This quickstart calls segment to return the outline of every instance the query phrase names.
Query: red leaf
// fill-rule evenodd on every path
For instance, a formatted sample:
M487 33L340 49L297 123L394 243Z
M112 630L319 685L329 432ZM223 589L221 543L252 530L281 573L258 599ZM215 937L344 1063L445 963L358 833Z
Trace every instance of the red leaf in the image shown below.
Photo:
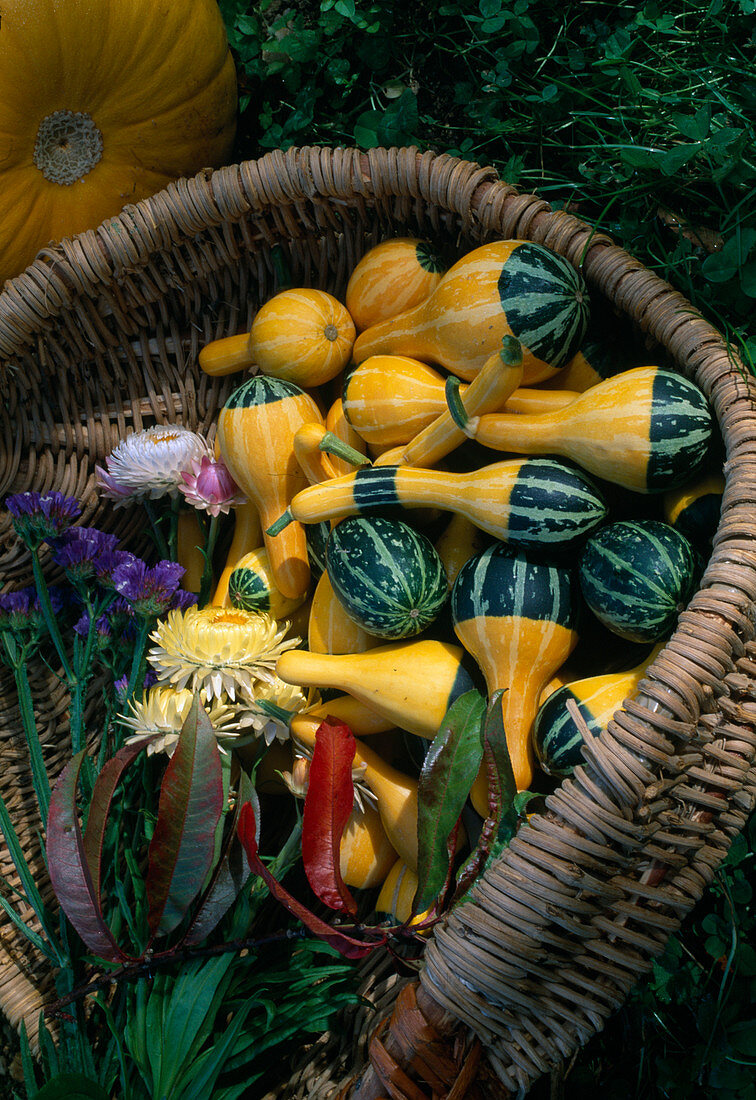
M196 693L191 708L183 726L175 750L166 770L161 787L157 821L150 846L146 888L149 905L148 922L152 934L170 932L179 924L202 886L213 861L216 826L220 818L223 800L220 755L212 726Z
M255 814L251 804L246 802L241 808L238 830L240 838L245 848L252 871L265 881L272 896L317 936L327 942L347 958L358 959L366 956L372 951L386 942L385 934L368 943L354 939L333 928L312 913L285 890L269 872L258 855Z
M83 846L84 854L91 878L95 897L99 907L101 899L101 862L104 837L113 794L122 774L141 751L154 738L150 736L142 738L118 751L115 756L106 762L96 779L93 791L83 838Z
M303 812L302 831L302 852L304 869L311 887L320 900L331 908L354 915L356 911L355 901L343 881L340 871L340 844L344 829L353 810L354 792L352 777L352 763L356 748L355 739L350 728L334 719L327 718L317 729Z
M76 809L76 790L80 768L85 753L84 749L70 761L61 774L51 795L47 828L46 850L51 883L59 902L71 923L89 949L100 958L110 961L125 961L130 958L119 948L106 924L97 898L84 849L80 825Z

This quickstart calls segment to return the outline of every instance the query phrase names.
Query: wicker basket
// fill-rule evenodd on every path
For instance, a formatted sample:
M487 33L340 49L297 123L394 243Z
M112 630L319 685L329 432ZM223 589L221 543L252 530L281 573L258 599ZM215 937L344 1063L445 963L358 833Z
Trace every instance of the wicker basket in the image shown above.
M756 498L756 387L720 336L679 294L581 221L501 182L490 168L416 150L310 149L282 152L177 183L94 230L46 251L0 295L1 493L56 488L83 501L82 523L104 526L138 549L143 537L130 511L100 507L92 470L128 430L175 420L207 433L236 379L209 379L197 369L197 352L205 342L249 329L256 307L276 290L272 249L281 247L296 281L342 294L351 268L368 247L389 235L427 235L463 251L489 239L519 237L542 242L580 267L594 293L627 317L706 392L719 419L727 451L723 513L707 570L673 637L649 669L640 694L585 751L586 763L548 799L546 812L531 820L475 889L473 898L438 927L427 948L419 983L404 983L393 1019L371 1042L372 1065L356 1088L358 1097L493 1096L525 1091L536 1077L568 1056L603 1026L703 892L754 803L755 728ZM29 772L11 683L4 671L0 692L0 786L37 877L43 879ZM50 980L28 945L5 922L0 943L0 1005L10 1021L32 1026ZM64 693L42 666L30 670L49 701L39 720L50 775L56 776L68 754ZM29 581L28 559L17 549L3 515L0 539L4 588ZM291 1085L289 1095L333 1096L346 1062L322 1069L329 1047L321 1044L319 1083ZM12 877L6 852L0 869Z

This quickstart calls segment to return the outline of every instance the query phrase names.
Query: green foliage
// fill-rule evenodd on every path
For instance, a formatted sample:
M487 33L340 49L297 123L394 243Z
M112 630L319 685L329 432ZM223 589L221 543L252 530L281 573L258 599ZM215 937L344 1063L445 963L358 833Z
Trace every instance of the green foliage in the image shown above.
M481 0L477 3L383 0L300 0L295 4L219 0L240 71L243 110L236 158L254 157L271 148L310 144L373 146L413 144L491 164L510 182L580 212L684 293L734 340L752 367L756 341L750 325L756 291L756 158L756 79L752 65L756 34L753 0L644 0L621 4L549 0Z

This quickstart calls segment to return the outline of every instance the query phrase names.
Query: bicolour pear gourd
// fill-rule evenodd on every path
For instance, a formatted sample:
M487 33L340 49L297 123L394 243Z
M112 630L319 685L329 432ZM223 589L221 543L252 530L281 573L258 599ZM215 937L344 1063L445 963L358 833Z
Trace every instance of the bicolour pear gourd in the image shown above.
M231 606L228 594L228 586L231 574L243 557L263 544L263 534L257 507L254 503L247 502L233 508L234 524L232 540L228 550L225 565L216 585L211 602L211 606Z
M587 540L579 559L578 574L583 597L593 613L612 632L629 641L644 643L657 641L670 635L678 617L695 590L699 567L699 557L685 536L662 521L640 519L632 521L619 520L599 530Z
M536 754L542 768L547 774L561 777L569 775L582 761L583 732L567 706L572 701L590 732L595 735L605 728L617 710L629 699L634 697L649 665L662 647L657 646L643 661L629 671L603 674L572 681L558 688L541 702L533 726L533 738Z
M713 428L712 414L702 391L685 377L656 367L638 367L603 381L551 414L519 415L503 412L481 415L472 433L479 443L496 450L521 453L560 455L576 462L590 473L636 492L649 493L665 491L685 480L705 460Z
M548 377L564 365L579 346L586 331L589 311L588 292L581 275L560 255L541 245L522 240L508 240L482 245L461 258L445 274L429 298L412 309L369 328L358 336L353 349L353 359L358 364L373 355L401 355L437 363L466 381L473 378L506 334L516 337L523 346L525 386Z
M502 688L502 713L504 729L517 787L521 790L528 787L532 779L534 762L531 729L544 688L567 659L578 641L576 626L578 599L573 576L566 566L534 559L497 543L461 568L450 597L455 635L482 669L489 695ZM482 772L470 793L476 809L487 817L487 783Z
M391 725L432 740L435 736L448 708L457 697L473 687L473 682L463 663L464 651L460 646L431 639L421 639L394 643L377 647L366 652L346 655L318 654L303 650L290 650L280 656L276 666L276 674L287 683L323 688L335 688L348 693L367 707L388 719Z
M719 523L725 486L724 476L720 473L705 472L666 493L663 500L663 513L665 521L679 531L696 546L705 547L710 543Z
M231 606L247 611L266 613L277 619L290 618L304 602L307 595L306 591L294 598L284 596L276 585L268 553L263 545L242 557L230 574L228 585L228 595Z
M416 238L401 237L386 240L370 248L354 267L346 287L345 303L358 331L362 330L412 308L427 298L440 281L444 267L438 252L430 242Z
M505 460L472 472L457 473L404 466L372 466L304 490L292 499L287 516L283 516L274 529L291 517L308 524L327 519L333 520L399 505L406 507L436 507L463 515L482 530L498 539L517 545L564 545L585 536L606 517L607 508L597 488L581 471L555 459L540 458Z
M300 524L294 524L275 538L267 534L267 529L288 505L293 496L308 483L296 459L293 442L296 431L304 424L323 419L313 399L292 383L259 374L248 379L229 397L218 418L217 439L222 456L234 479L258 511L276 585L285 596L296 598L308 588L310 576L305 533Z

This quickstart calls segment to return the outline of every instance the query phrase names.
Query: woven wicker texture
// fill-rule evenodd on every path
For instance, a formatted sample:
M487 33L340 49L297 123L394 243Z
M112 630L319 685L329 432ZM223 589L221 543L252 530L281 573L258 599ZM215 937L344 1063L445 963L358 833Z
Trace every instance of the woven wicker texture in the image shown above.
M756 605L755 515L756 389L720 336L686 301L611 242L574 217L501 183L492 169L412 149L372 151L306 149L281 152L179 183L94 230L46 251L0 295L0 493L56 488L83 501L82 522L110 529L137 550L141 545L140 516L99 503L92 472L127 431L174 420L211 434L217 411L238 379L209 379L196 366L203 343L248 329L257 306L276 290L273 250L279 247L296 283L343 293L349 272L366 249L388 235L425 235L464 251L486 240L515 236L542 242L580 266L591 288L628 317L706 391L721 425L727 452L723 515L704 579L672 639L648 671L640 694L586 750L586 763L549 798L547 812L532 820L476 888L474 900L454 912L429 942L415 1004L439 1013L432 1038L448 1033L462 1055L454 1081L429 1080L441 1065L435 1055L428 1070L398 1039L408 1007L373 1047L374 1066L363 1077L357 1096L471 1096L492 1073L505 1091L520 1091L599 1030L701 894L754 803L756 739L756 649L751 642ZM0 786L39 877L30 780L11 681L0 682ZM23 939L5 923L0 948L0 1005L12 1021L31 1020L44 992L43 970ZM64 696L51 677L40 725L50 775L56 776L68 754ZM0 524L1 579L5 588L29 581L29 565L2 516ZM332 1070L290 1095L334 1096L342 1064Z

